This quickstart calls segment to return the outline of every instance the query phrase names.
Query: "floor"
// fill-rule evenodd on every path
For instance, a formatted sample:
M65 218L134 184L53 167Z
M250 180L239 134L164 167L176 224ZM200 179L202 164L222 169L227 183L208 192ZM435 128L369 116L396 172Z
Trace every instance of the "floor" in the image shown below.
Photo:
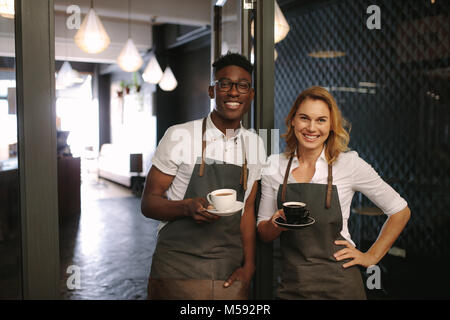
M78 300L141 300L146 299L147 281L156 240L156 230L158 222L144 217L140 211L140 198L132 194L130 189L102 179L98 179L95 175L87 174L82 177L81 196L82 208L80 216L75 217L69 221L65 221L60 227L61 299Z

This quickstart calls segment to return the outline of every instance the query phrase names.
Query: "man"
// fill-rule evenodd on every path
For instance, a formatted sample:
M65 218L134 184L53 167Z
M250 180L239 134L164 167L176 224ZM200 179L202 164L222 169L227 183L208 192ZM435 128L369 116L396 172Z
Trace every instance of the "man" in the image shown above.
M259 137L241 126L241 119L249 109L254 96L254 90L251 86L253 66L244 55L229 53L219 58L213 65L215 81L208 91L210 98L215 100L215 109L205 118L170 127L162 138L154 155L142 198L142 213L147 217L161 221L149 281L149 299L247 299L250 282L255 270L255 218L254 205L257 189L257 182L260 178L261 164L265 159L264 145ZM232 216L217 216L205 210L210 208L205 196L210 192L222 188L235 189L238 201L244 202L244 208Z

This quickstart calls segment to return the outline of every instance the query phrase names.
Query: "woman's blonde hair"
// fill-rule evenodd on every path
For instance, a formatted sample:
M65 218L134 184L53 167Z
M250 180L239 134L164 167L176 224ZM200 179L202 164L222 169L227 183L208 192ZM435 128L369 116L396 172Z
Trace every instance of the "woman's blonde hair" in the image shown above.
M300 105L307 99L316 100L320 100L326 103L329 107L331 119L330 118L331 123L329 136L326 141L325 154L328 163L331 164L337 159L340 153L348 150L348 145L350 138L350 123L343 118L340 110L334 98L325 88L317 86L313 86L300 93L293 105L286 119L287 132L282 135L287 144L285 153L289 157L295 154L298 144L292 124L294 118Z

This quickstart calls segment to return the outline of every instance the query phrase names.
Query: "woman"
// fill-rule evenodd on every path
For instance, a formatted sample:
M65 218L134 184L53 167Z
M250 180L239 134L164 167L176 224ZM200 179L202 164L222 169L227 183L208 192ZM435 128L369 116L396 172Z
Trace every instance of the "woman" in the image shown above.
M266 242L272 241L280 236L282 256L282 281L277 290L277 299L366 299L363 282L357 264L366 267L377 264L388 251L403 229L410 217L410 211L405 200L379 177L372 167L359 157L355 151L348 151L349 134L344 127L344 121L334 99L328 91L320 87L311 87L299 95L286 119L287 133L283 136L287 143L286 153L269 156L267 168L263 171L262 184L262 195L258 217L257 228L261 239ZM347 224L350 213L350 207L355 190L361 192L379 207L388 217L376 241L367 252L362 252L357 249L351 239ZM274 221L280 217L285 219L281 204L288 201L299 201L305 203L315 221L312 225L293 230L281 227Z

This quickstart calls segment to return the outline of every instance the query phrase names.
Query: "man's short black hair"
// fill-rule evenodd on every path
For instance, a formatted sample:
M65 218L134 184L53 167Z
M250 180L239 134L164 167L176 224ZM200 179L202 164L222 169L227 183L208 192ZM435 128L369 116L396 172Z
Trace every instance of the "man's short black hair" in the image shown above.
M252 75L253 70L253 66L249 60L244 56L238 53L233 53L229 51L224 55L220 56L212 65L214 72L214 74L218 71L226 67L231 65L238 66L244 69Z

